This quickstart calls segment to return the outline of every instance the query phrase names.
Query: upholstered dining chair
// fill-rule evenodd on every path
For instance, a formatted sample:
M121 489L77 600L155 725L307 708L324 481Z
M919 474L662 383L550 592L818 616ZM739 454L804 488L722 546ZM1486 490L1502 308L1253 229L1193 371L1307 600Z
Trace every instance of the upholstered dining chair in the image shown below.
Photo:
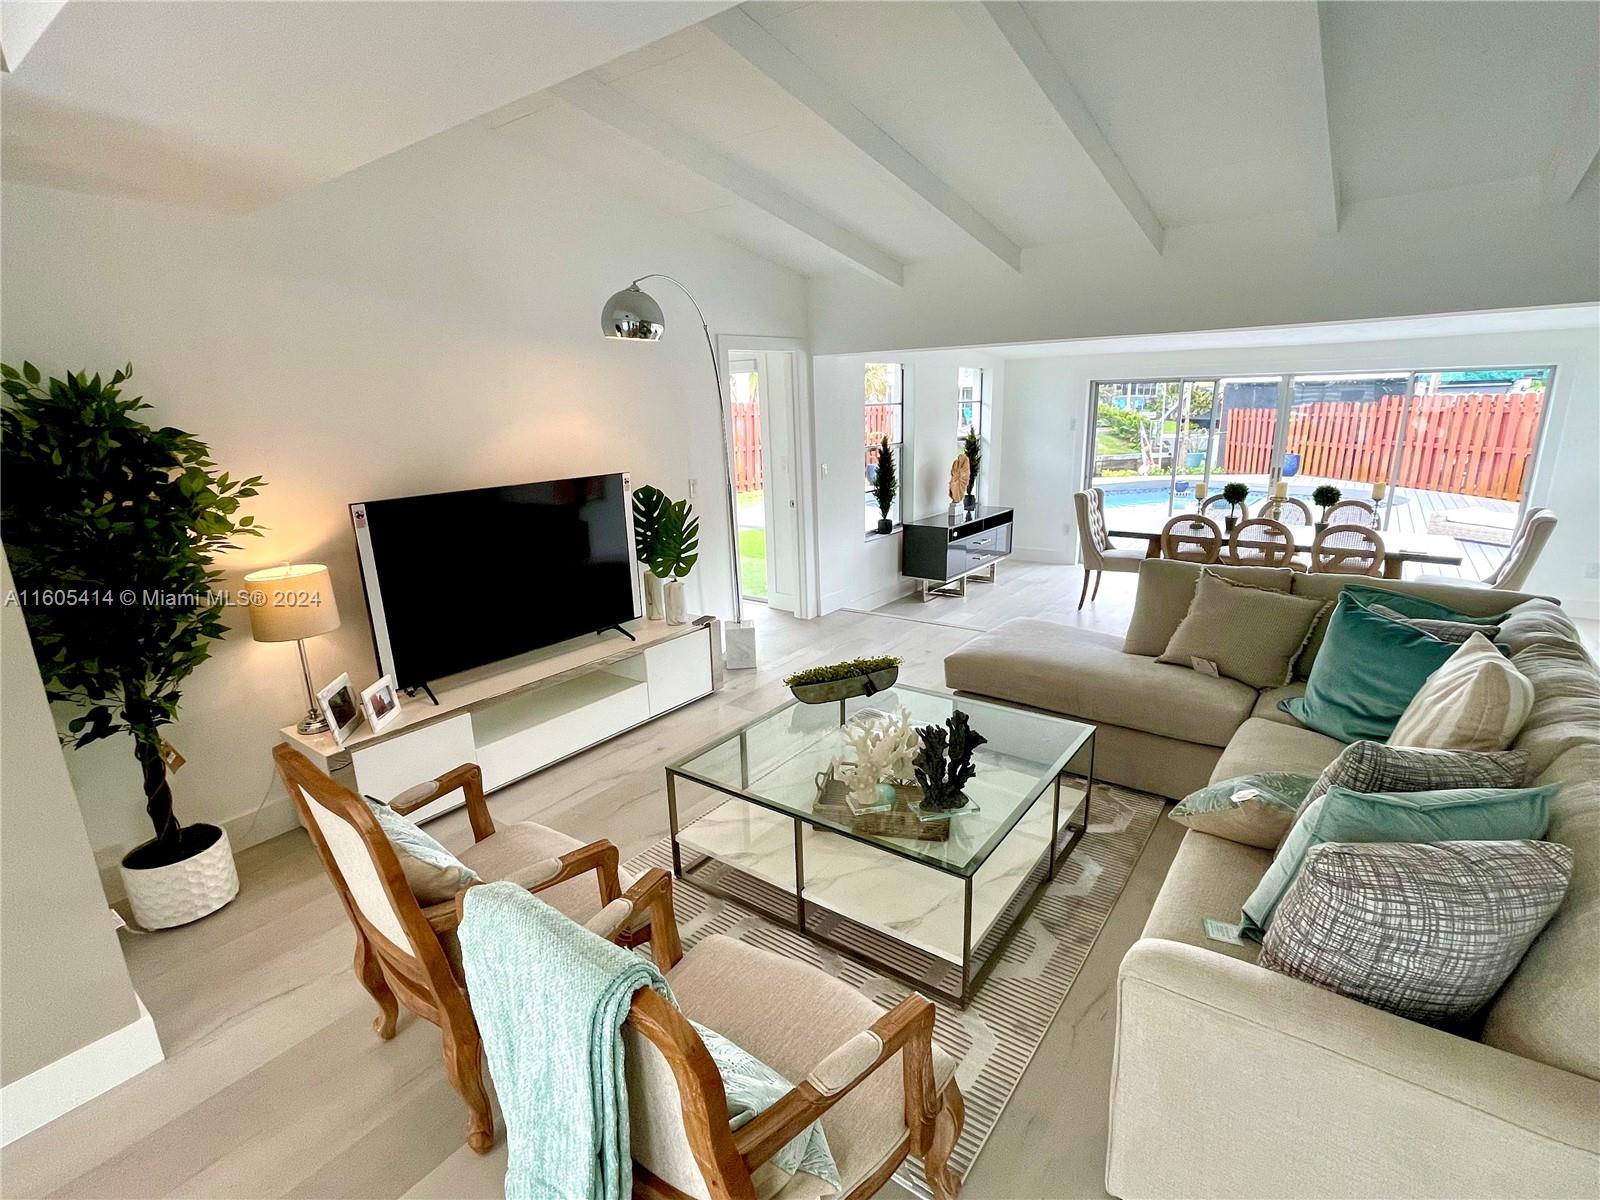
M1342 499L1328 508L1324 520L1328 527L1340 524L1353 524L1370 528L1375 526L1377 514L1376 504L1356 498Z
M1078 608L1083 608L1086 599L1097 597L1101 577L1105 571L1138 573L1140 563L1148 556L1145 548L1124 548L1115 546L1107 535L1104 511L1104 491L1100 488L1090 488L1073 494L1084 576ZM1089 592L1091 573L1094 577L1093 596Z
M1164 558L1211 564L1219 561L1224 541L1223 535L1217 524L1211 519L1199 514L1181 514L1166 521L1161 534L1161 551Z
M1256 516L1269 518L1287 526L1309 526L1315 523L1311 508L1303 500L1293 497L1275 497L1265 500L1257 511Z
M482 1072L481 1040L465 990L455 933L458 920L454 898L424 906L412 891L395 849L364 800L318 770L307 758L285 744L272 751L277 767L356 933L354 973L380 1009L373 1027L382 1040L394 1037L400 1005L441 1028L446 1075L468 1108L467 1142L476 1152L487 1152L493 1143L493 1120ZM616 848L606 840L588 844L531 822L496 830L485 803L479 769L469 763L395 798L413 809L459 788L463 793L476 844L458 857L485 881L511 879L578 921L586 921L623 895ZM676 945L676 928L649 924L641 917L622 926L616 937L627 945L642 944L656 934L664 944ZM648 875L629 889L630 897L648 896Z
M1377 576L1381 574L1386 550L1381 535L1368 526L1356 524L1329 525L1315 535L1310 554L1312 572Z
M1417 575L1418 581L1446 582L1455 586L1508 590L1521 590L1557 524L1557 516L1547 508L1536 508L1528 511L1515 533L1501 564L1480 580L1476 580L1433 574Z
M1229 533L1227 551L1222 558L1231 565L1244 565L1278 567L1293 567L1296 548L1293 532L1285 525L1274 519L1258 516L1242 521Z
M885 1012L876 1002L821 969L723 935L711 934L684 954L676 937L654 939L650 954L672 990L672 1002L647 987L635 993L622 1031L635 1197L646 1199L799 1200L816 1194L804 1175L786 1180L761 1167L811 1123L820 1120L838 1168L844 1200L861 1200L879 1191L909 1154L921 1158L928 1188L936 1200L953 1200L962 1182L948 1160L964 1124L964 1102L954 1076L958 1062L934 1043L935 1008L926 998L913 993ZM692 1021L719 1034L794 1083L789 1093L733 1131L721 1077ZM629 923L649 914L651 929L675 928L668 875L664 887L639 888L586 923L590 932L617 942ZM485 987L482 970L502 972L495 985L515 986L515 956L473 962L474 977ZM471 920L467 888L455 899L458 921Z

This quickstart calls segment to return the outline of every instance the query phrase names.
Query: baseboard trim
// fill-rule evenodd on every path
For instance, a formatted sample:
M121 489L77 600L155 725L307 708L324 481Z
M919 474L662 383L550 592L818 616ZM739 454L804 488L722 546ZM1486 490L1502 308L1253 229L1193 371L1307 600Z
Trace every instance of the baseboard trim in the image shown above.
M136 994L139 1012L137 1020L15 1081L0 1088L0 1145L5 1145L41 1127L164 1060L164 1053L151 1015Z
M235 855L248 848L274 838L299 826L298 816L292 801L286 792L270 798L257 810L236 815L219 822L226 832ZM118 865L130 847L103 847L95 851L96 865L108 904L117 904L127 898Z

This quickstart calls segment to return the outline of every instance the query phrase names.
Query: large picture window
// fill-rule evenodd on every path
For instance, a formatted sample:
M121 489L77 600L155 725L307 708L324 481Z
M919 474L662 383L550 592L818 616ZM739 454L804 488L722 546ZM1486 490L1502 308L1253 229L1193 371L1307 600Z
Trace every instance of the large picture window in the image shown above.
M981 368L962 367L957 370L957 441L963 441L969 432L982 438L984 432L982 426L982 383L983 373Z
M865 446L865 529L869 532L875 531L879 518L879 510L874 491L877 475L879 453L884 438L888 438L903 493L908 470L903 453L904 436L903 403L904 368L898 363L867 363L864 376ZM898 493L888 516L897 525L901 522L902 496Z

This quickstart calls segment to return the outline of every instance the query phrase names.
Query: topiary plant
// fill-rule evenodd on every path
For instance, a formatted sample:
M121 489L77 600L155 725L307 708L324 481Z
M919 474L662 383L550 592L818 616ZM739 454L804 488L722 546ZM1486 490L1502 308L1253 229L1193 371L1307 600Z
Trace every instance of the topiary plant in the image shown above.
M981 461L981 442L975 431L969 429L963 440L963 449L969 463L969 477L967 491L968 496L974 495Z
M240 503L258 493L260 477L236 480L215 471L206 444L176 427L153 428L135 415L151 407L140 397L122 398L121 387L134 373L131 363L104 380L81 371L45 381L35 364L24 362L20 370L0 363L0 386L10 401L0 413L0 524L48 697L81 707L63 741L77 748L124 731L131 735L155 838L125 858L143 867L172 865L206 848L217 836L212 826L183 827L174 815L160 730L176 719L183 682L224 634L224 606L213 595L222 572L211 567L216 553L234 548L232 537L260 535L252 517L239 515Z
M1325 510L1338 503L1342 498L1342 491L1337 487L1330 484L1324 484L1317 487L1312 494L1312 501Z
M1249 486L1241 482L1231 482L1224 486L1221 493L1230 506L1236 507L1246 501L1249 495Z

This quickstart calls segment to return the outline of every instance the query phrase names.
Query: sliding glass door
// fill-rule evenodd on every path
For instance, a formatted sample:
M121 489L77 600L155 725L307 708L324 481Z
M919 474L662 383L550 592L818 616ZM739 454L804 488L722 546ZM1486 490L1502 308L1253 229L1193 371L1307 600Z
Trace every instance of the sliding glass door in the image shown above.
M1447 535L1460 542L1465 560L1456 573L1479 579L1501 561L1520 517L1551 379L1551 368L1495 368L1451 371L1391 371L1099 381L1092 385L1095 416L1088 482L1105 490L1107 507L1123 527L1153 528L1233 481L1248 485L1250 511L1257 514L1276 489L1307 504L1316 520L1322 514L1312 498L1320 487L1333 486L1343 498L1369 503L1378 528Z

